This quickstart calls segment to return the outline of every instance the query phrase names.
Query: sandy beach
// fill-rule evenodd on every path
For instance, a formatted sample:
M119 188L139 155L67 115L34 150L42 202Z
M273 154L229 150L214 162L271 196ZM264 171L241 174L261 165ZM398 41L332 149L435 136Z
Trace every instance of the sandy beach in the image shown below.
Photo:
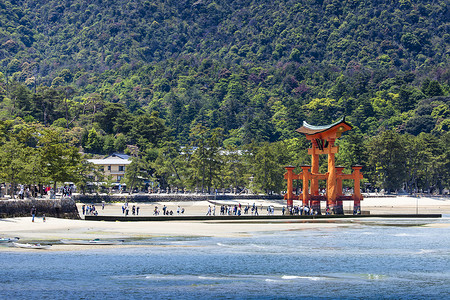
M198 236L215 237L247 236L260 232L270 232L300 230L306 230L316 228L347 226L357 226L363 222L372 221L376 218L371 218L362 220L354 219L301 220L297 221L288 220L254 221L221 221L217 220L201 221L170 221L148 222L108 222L47 218L45 222L40 216L32 224L30 216L20 218L0 219L0 237L20 237L21 241L28 242L43 242L54 243L53 250L89 249L101 247L118 247L116 246L78 246L57 244L60 239L120 239L131 240L148 239L154 237L169 236L200 237ZM396 197L394 198L368 198L363 201L363 210L368 210L373 214L402 214L429 213L450 214L450 198L410 197ZM146 216L152 216L156 205L161 210L164 205L175 214L178 206L185 208L185 215L205 215L208 210L208 206L214 207L216 204L216 215L220 215L220 204L236 205L240 202L212 203L205 201L176 203L170 202L146 204L142 203L129 203L129 206L135 205L140 207L139 215ZM281 215L282 201L255 201L255 205L264 208L258 212L262 216L267 214L267 206L272 204L275 208L275 215ZM122 215L122 203L106 204L103 211L101 206L97 207L99 214L108 215ZM8 247L0 247L0 251L13 249ZM80 213L82 204L78 204ZM430 226L437 226L432 221ZM447 226L447 224L439 224L439 226ZM245 206L248 203L240 203Z

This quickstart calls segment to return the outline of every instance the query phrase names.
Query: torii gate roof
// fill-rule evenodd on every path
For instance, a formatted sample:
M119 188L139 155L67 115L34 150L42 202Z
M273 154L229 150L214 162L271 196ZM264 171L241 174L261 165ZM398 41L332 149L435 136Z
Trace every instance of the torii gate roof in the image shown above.
M339 128L340 133L350 130L353 128L349 123L345 122L345 116L341 118L341 119L334 123L329 125L317 126L311 125L309 124L305 121L303 121L303 126L297 129L296 131L300 133L302 133L306 135L314 135L325 132L330 131L330 132L335 131Z

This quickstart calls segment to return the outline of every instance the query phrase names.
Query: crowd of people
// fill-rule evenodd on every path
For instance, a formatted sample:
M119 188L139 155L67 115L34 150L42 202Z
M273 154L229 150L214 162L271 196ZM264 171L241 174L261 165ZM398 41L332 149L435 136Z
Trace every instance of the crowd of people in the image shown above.
M72 187L70 186L63 185L65 186L62 189L62 196L65 197L71 197L72 195Z
M289 207L289 214L292 215L317 215L318 213L319 212L308 206L301 205L303 206L297 206ZM283 206L283 216L285 211Z
M252 206L248 204L244 206L243 207L241 203L233 205L221 205L220 208L220 215L232 215L239 216L244 214L247 215L251 212L251 215L257 216L259 215L258 208L261 212L263 208L262 204L259 209L258 207L254 202ZM213 206L209 205L208 208L206 215L215 216L216 212L216 207L214 204ZM273 215L275 210L273 206L269 205L267 209L268 215Z
M163 205L162 210L162 215L171 216L174 214L173 210L169 210L167 206L165 205ZM182 208L178 205L177 210L177 215L184 214L185 210L186 209ZM156 215L160 215L161 212L160 211L158 208L158 206L155 206L153 215L158 216Z
M254 202L253 205L246 204L248 205L243 206L239 203L234 205L220 205L220 215L233 215L238 216L243 215L248 215L250 212L252 216L259 216L259 211L263 211L263 206L258 207ZM295 206L286 208L284 205L281 210L282 215L285 215L287 211L291 215L317 215L318 213L317 211L307 206ZM216 209L216 205L209 205L206 215L215 216ZM272 205L267 205L267 215L275 215L275 207Z
M130 212L130 208L128 202L125 202L122 206L122 214L126 216L128 216ZM131 208L131 215L139 215L140 207L135 205L132 205Z
M97 216L98 214L98 212L94 204L90 205L84 205L83 203L82 208L82 214L85 215L90 215Z
M249 204L245 205L239 204L226 204L220 205L219 212L220 216L239 216L244 215L259 216L263 209L263 205ZM306 205L296 205L291 207L287 206L282 206L278 211L283 215L301 215L308 216L321 214L320 212ZM153 216L165 215L163 216L184 215L186 210L178 204L176 212L165 205L161 208L154 206L153 211ZM123 216L139 216L140 212L140 207L134 204L130 206L128 202L126 202L121 206ZM83 205L82 206L83 215L98 215L95 205ZM209 203L206 214L208 216L216 216L216 205ZM275 209L274 205L266 205L267 216L275 215ZM327 207L325 213L326 215L335 214L334 210ZM354 214L360 214L360 207L355 208ZM104 201L102 204L102 211L105 207Z
M64 185L63 187L59 187L55 190L52 186L48 185L38 186L40 185L27 185L19 184L15 186L8 184L2 183L4 184L0 184L0 197L3 197L7 195L11 195L12 199L16 197L20 199L35 198L41 198L47 195L49 199L54 199L61 194L61 197L72 197L73 192L76 192L76 187L73 185Z

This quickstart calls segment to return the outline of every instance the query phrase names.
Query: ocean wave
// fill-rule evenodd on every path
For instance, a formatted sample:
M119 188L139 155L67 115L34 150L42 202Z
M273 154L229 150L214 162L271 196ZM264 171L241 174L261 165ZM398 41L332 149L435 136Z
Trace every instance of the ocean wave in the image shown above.
M222 280L226 278L224 277L219 277L203 276L198 276L198 279L203 280Z
M414 234L401 233L397 233L399 234L394 234L391 236L400 237L410 237L419 236Z
M265 282L272 282L273 283L280 282L280 280L273 279L269 278L267 278L266 277Z
M316 281L330 279L327 277L309 276L298 276L288 275L284 275L280 278L287 280L304 279L312 281Z

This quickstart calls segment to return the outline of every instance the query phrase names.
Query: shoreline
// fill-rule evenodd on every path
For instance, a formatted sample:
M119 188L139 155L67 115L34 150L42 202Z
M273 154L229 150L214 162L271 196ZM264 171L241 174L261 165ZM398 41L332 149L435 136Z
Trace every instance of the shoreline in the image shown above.
M276 217L281 215L282 202L262 200L255 201L255 205L266 207L271 204L275 207L275 219L260 218L252 220L237 219L231 220L182 220L160 221L112 222L49 218L44 223L42 217L37 217L33 224L30 217L24 217L0 219L0 237L21 237L20 242L46 242L55 243L50 251L64 251L98 249L105 249L113 247L150 247L154 245L137 245L129 242L173 237L180 238L223 237L244 237L267 232L274 233L287 231L306 230L319 230L323 228L353 227L376 222L391 222L391 220L377 218L372 216L361 218L350 216L344 219L330 217L313 219L282 219ZM409 197L399 197L395 198L365 199L363 203L363 210L370 210L371 214L415 214L416 210L421 214L437 213L446 215L450 213L450 200L422 199L417 199ZM165 204L168 208L176 211L178 205L185 208L185 216L204 216L211 205L209 201L150 203L152 204L134 203L140 206L140 216L152 216L155 206L161 207ZM88 240L96 238L111 240L123 239L129 241L123 245L105 246L96 245L76 246L57 244L62 239L73 239ZM108 216L122 216L121 203L105 204L105 210L98 206L99 215ZM445 219L449 217L444 215L444 219L416 219L421 226L450 228L450 223ZM0 251L42 251L6 247L2 246ZM266 216L268 212L264 210L259 212L261 216ZM216 215L220 214L220 206L216 206ZM226 203L230 205L238 205L237 201ZM401 219L393 219L392 222L401 223ZM80 213L82 203L77 204ZM406 223L410 219L403 219Z
M266 233L275 234L279 232L292 231L317 230L333 228L354 228L366 225L376 224L390 226L419 226L423 228L450 228L450 222L442 219L416 219L413 225L409 224L410 219L383 218L369 217L361 219L355 218L343 219L331 218L327 219L287 220L279 219L269 220L265 219L255 220L239 220L225 221L221 220L199 221L163 221L131 222L112 222L75 220L48 218L45 223L40 218L31 225L30 218L24 218L0 219L0 234L10 237L19 236L22 243L34 243L51 244L53 248L43 251L77 251L122 248L155 247L184 247L179 245L168 245L160 244L161 239L205 238L243 238ZM68 245L60 243L61 239L91 240L96 238L107 240L124 240L125 244L115 245ZM15 251L24 252L44 250L36 250L16 248L6 244L0 244L0 251ZM6 225L9 230L4 230Z

